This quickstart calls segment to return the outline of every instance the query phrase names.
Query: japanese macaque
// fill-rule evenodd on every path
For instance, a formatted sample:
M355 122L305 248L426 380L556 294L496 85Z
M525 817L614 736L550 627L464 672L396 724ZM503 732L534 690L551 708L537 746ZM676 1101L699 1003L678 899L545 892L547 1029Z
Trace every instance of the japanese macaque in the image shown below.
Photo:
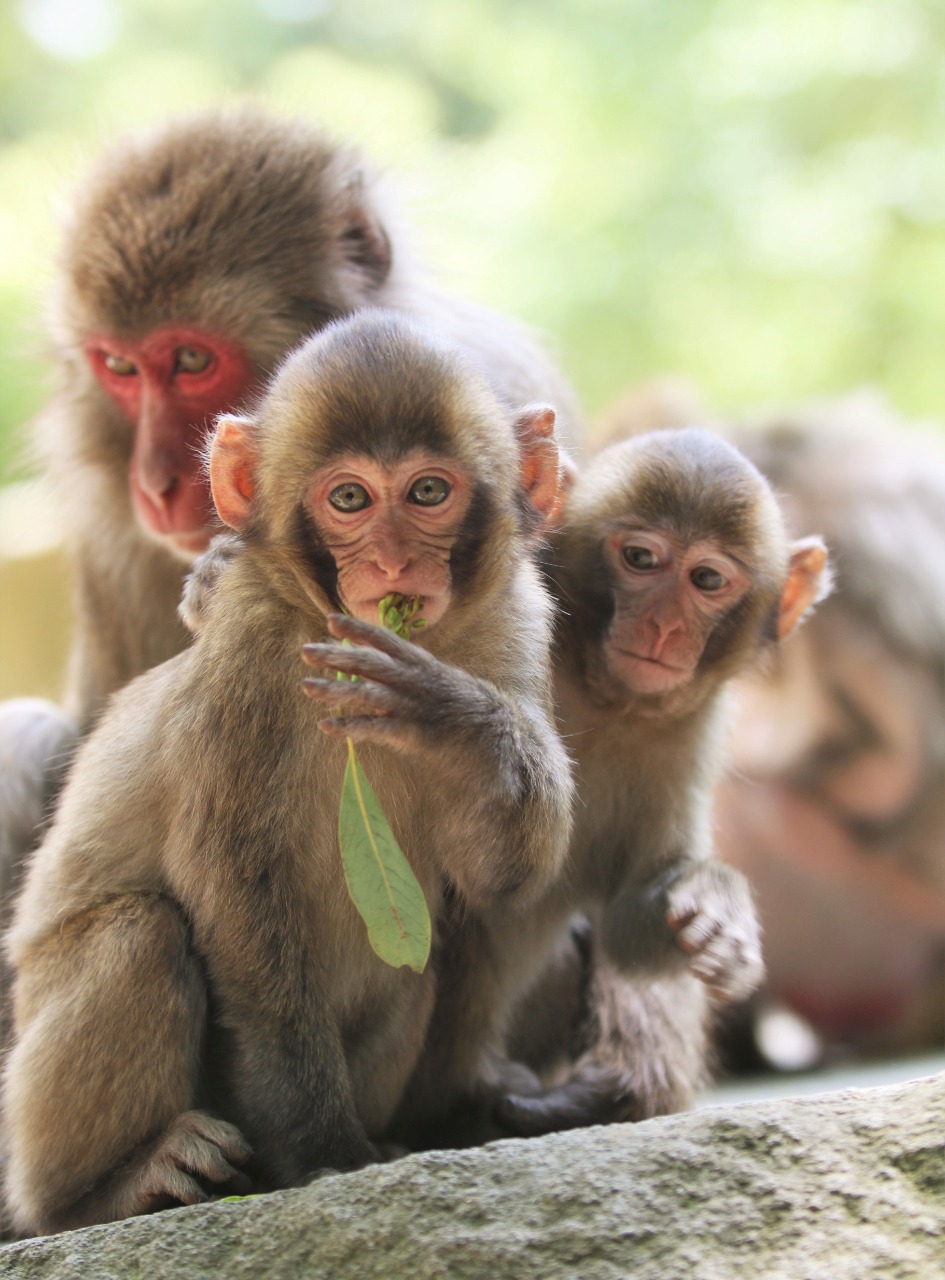
M331 325L286 360L255 415L219 418L208 458L213 497L220 517L243 538L217 578L193 646L121 690L79 754L48 835L34 856L7 943L15 971L16 1037L5 1076L4 1118L10 1140L6 1195L20 1233L52 1231L205 1199L244 1172L257 1190L303 1183L325 1167L344 1171L371 1160L423 1046L438 984L435 958L423 974L388 967L373 953L345 886L337 845L338 804L349 737L425 894L437 936L446 900L481 912L494 902L526 904L558 874L568 847L571 771L551 710L551 604L527 548L556 499L558 466L551 411L539 405L512 414L460 352L392 313L372 311ZM426 626L411 643L374 624L380 599L392 592L421 596Z
M279 359L305 335L366 305L391 307L412 315L475 355L500 399L509 406L549 397L566 433L574 397L533 340L513 322L437 291L425 281L382 206L377 183L353 150L335 144L309 125L247 110L199 114L119 144L88 174L67 229L52 313L52 332L59 365L59 390L39 420L39 444L55 489L74 571L75 625L64 706L25 702L0 723L0 757L11 762L0 783L0 853L12 875L34 841L63 765L115 689L184 648L190 636L176 614L183 581L193 556L220 530L200 455L214 415L249 403Z
M569 865L557 897L586 906L591 932L563 941L551 970L526 1001L509 1048L529 1065L544 1068L553 1085L543 1096L508 1096L501 1108L502 1121L524 1134L589 1123L643 1118L689 1105L705 1071L710 1005L747 996L764 976L758 926L748 886L741 873L713 858L712 793L719 774L727 712L726 690L733 678L788 635L827 587L826 550L818 537L789 543L776 501L764 478L733 447L706 432L692 429L654 433L606 449L586 468L568 495L565 522L553 541L549 569L561 606L555 656L559 718L578 769L578 797ZM557 1083L549 1063L548 1004L561 1006L578 999L587 1011L582 1025L570 1028L569 1062ZM566 976L584 951L584 985Z
M765 926L768 987L725 1050L737 1065L801 1068L836 1053L941 1050L945 1020L945 454L940 441L900 421L875 395L863 392L832 402L796 409L746 424L735 438L779 491L790 527L821 529L836 557L837 589L774 662L740 687L731 748L733 771L719 793L719 852L750 875Z

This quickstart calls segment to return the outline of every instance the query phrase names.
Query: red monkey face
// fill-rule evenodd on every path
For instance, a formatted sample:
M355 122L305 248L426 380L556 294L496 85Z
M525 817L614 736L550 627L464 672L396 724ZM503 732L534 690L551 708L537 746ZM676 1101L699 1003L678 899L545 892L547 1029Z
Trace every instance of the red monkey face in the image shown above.
M430 626L442 617L451 601L451 551L469 507L470 487L464 471L456 460L417 450L390 464L362 454L337 457L313 477L306 505L320 536L336 563L338 596L348 612L365 621L377 622L379 600L392 592L423 597L422 616Z
M86 343L86 355L98 381L135 429L128 480L135 509L143 528L187 561L203 550L218 527L203 462L203 445L216 415L233 409L255 389L257 374L244 350L236 343L194 327L168 326L135 341L99 334Z
M610 535L603 548L614 579L616 612L605 644L608 663L614 676L633 693L658 694L672 691L691 680L715 625L743 598L751 583L746 569L711 539L688 543L667 530L656 528L621 528Z

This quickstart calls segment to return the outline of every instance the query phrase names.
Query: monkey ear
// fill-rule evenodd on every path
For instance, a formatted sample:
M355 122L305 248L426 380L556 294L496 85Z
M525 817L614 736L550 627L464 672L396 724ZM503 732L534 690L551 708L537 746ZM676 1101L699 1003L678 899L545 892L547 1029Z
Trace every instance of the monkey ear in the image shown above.
M783 641L790 635L809 608L829 594L832 586L832 574L828 564L827 548L820 537L812 536L792 543L790 547L790 559L788 571L780 602L778 617L778 638Z
M255 424L252 419L233 415L221 415L217 420L209 452L209 474L212 497L220 519L233 530L242 531L248 520L255 486L254 475L257 459L254 435Z
M370 290L377 289L386 281L392 266L392 246L386 230L370 205L363 174L359 170L352 177L346 193L349 203L345 211L344 224L338 233L343 256L364 278Z
M516 415L515 426L521 457L521 482L532 506L541 518L544 528L556 519L559 511L562 479L562 459L554 432L555 412L549 405L534 404L523 407Z
M557 496L551 511L545 522L547 529L557 529L563 522L570 494L579 476L579 472L577 464L568 452L559 446L559 484Z

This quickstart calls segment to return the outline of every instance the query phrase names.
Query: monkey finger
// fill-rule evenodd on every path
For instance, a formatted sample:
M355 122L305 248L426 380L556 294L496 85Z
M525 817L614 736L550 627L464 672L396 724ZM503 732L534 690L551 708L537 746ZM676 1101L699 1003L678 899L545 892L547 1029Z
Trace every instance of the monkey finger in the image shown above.
M729 1000L746 997L759 985L763 975L763 966L759 956L753 957L745 947L742 939L724 936L715 939L690 960L690 969L718 999Z
M679 946L690 955L703 951L722 931L722 923L718 918L710 916L702 912L697 912L683 928L679 929L676 935L676 940Z
M429 656L410 641L405 640L388 629L376 624L365 622L350 615L332 614L327 619L329 633L337 639L346 639L355 644L366 645L415 665L422 665Z
M355 714L391 715L401 708L403 700L386 686L367 681L345 682L323 678L309 677L302 681L303 692L312 700L330 704L331 708L348 715Z
M169 1199L183 1205L194 1205L208 1202L211 1197L194 1176L170 1163L162 1162L160 1167L147 1167L128 1205L134 1213L150 1212Z
M347 646L327 642L304 644L302 651L303 661L309 665L328 671L336 671L361 678L385 682L396 678L400 671L398 663L389 656L363 646Z

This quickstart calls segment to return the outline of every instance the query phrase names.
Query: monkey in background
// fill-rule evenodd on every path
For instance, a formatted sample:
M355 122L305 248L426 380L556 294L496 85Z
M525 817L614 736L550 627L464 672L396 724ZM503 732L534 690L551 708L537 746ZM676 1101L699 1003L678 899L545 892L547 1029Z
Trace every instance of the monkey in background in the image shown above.
M762 476L735 448L704 431L683 430L649 434L604 450L577 479L567 497L563 524L553 538L547 568L560 605L554 659L559 720L577 766L578 798L567 872L547 900L564 911L583 905L590 921L586 986L576 980L566 938L551 968L524 1000L514 1019L508 1050L550 1081L544 1093L508 1095L499 1106L500 1119L519 1134L531 1134L597 1122L644 1118L690 1105L707 1069L710 1002L744 999L763 977L758 927L747 882L739 872L713 858L712 795L721 767L729 684L791 633L806 611L830 589L826 550L818 537L789 542L776 500Z
M940 1050L945 1019L945 488L945 452L940 439L911 430L876 395L862 393L749 421L732 434L780 493L790 527L822 529L836 562L837 589L767 672L742 684L732 739L733 772L719 792L719 844L724 856L745 871L754 883L765 924L769 978L765 993L727 1039L726 1050L733 1065L799 1068L836 1053Z
M389 968L373 954L346 890L336 844L345 737L350 737L423 888L437 930L447 898L480 912L496 901L526 905L560 870L569 835L570 765L551 718L551 608L527 547L557 497L557 450L545 408L509 412L462 354L388 312L366 312L311 339L283 365L255 417L223 416L213 439L208 467L219 516L243 538L218 575L194 645L118 693L76 762L49 834L34 856L7 945L15 967L16 1038L4 1082L4 1120L11 1143L5 1191L20 1233L52 1231L206 1199L210 1188L232 1186L242 1166L258 1190L303 1183L321 1168L350 1169L370 1160L422 1048L438 982L435 959L423 975ZM426 627L411 644L373 624L379 599L393 591L422 597ZM305 681L305 692L331 711L326 720L302 697L301 658L305 642L308 660L326 673Z
M798 1069L849 1051L868 1054L940 1049L945 1018L945 585L945 453L939 432L920 431L897 415L876 392L860 391L843 397L713 425L747 454L777 489L791 529L821 529L832 551L836 588L800 633L763 667L738 682L729 756L732 766L717 797L719 855L751 877L765 930L768 984L757 1000L723 1023L723 1056L728 1069ZM625 439L644 429L710 418L694 387L678 379L658 379L626 393L604 417L594 435L601 440Z
M74 574L75 624L63 707L24 698L0 707L0 858L5 902L11 898L20 865L49 809L78 738L88 732L109 696L135 676L180 651L190 639L176 612L189 564L219 528L199 455L214 416L251 402L278 361L306 335L365 306L388 306L416 318L475 355L500 399L509 406L550 397L565 436L576 428L573 394L531 337L513 321L441 292L425 279L384 207L377 182L354 149L338 145L307 123L243 109L198 113L118 143L94 165L75 200L50 311L60 386L38 421L38 446L55 491Z

